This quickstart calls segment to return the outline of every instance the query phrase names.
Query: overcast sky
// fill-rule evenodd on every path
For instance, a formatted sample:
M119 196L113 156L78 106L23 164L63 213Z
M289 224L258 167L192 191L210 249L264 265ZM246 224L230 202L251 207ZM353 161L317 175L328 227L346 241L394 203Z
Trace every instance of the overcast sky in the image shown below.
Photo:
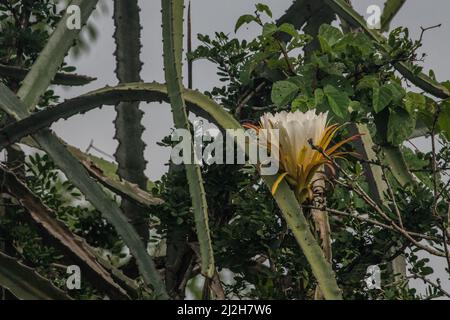
M423 42L423 51L427 53L425 64L425 70L433 69L438 79L444 81L450 79L450 40L450 20L448 16L450 9L450 1L446 0L425 1L421 0L408 0L393 22L392 27L401 26L408 27L412 38L417 39L421 33L420 26L427 27L442 23L442 27L426 33ZM103 0L108 8L107 13L97 14L91 20L98 28L98 39L90 45L90 50L77 59L67 58L70 64L76 66L78 73L97 77L98 80L85 87L77 88L57 88L57 92L65 99L108 85L113 85L118 83L114 74L115 60L112 54L116 48L113 39L112 0ZM234 25L240 15L253 12L255 3L262 2L268 4L277 19L290 5L293 0L192 0L192 19L193 33L212 34L216 31L222 31L234 36ZM75 116L68 120L56 123L53 128L65 141L85 150L92 138L95 146L112 155L118 144L113 138L113 121L115 117L114 107L106 107L101 110L94 110L83 116ZM146 173L150 179L157 180L165 171L164 165L168 160L170 151L155 144L171 132L172 118L168 104L148 104L142 103L141 107L145 112L143 123L146 128L143 137L147 144L145 155L148 161ZM160 0L139 0L141 9L142 37L143 48L141 58L144 63L142 77L145 82L155 81L164 82L162 52ZM208 90L218 83L215 67L208 62L202 61L194 64L194 87L203 90ZM382 6L384 1L370 0L353 0L354 7L362 14L367 16L366 11L369 5L376 4ZM250 38L259 32L258 28L252 26L240 29L236 37L241 38ZM437 261L435 265L442 269L443 261ZM428 143L421 141L421 146L426 148ZM194 47L198 43L194 35ZM450 287L447 281L446 288Z

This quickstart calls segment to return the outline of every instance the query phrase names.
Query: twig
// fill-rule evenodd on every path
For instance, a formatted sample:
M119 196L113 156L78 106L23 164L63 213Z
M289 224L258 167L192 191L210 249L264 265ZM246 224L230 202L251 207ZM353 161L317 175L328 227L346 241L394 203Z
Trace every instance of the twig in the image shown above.
M371 207L382 217L395 229L402 235L411 242L417 247L424 250L433 255L443 257L449 257L445 253L435 248L424 245L418 241L417 241L407 232L393 221L378 205L373 199L371 199L358 183L353 182L351 176L344 170L340 167L338 163L327 154L326 154L322 148L315 146L312 139L309 139L308 142L313 149L319 152L329 161L341 172L342 172L347 179L353 183L347 184L340 181L336 179L334 181L339 184L352 190L357 194Z
M386 229L393 231L397 231L395 228L391 226L373 219L367 218L364 217L360 215L352 214L352 213L334 209L328 208L320 208L322 210L324 210L332 214L342 216L354 218L363 222L369 223L380 227ZM410 236L416 237L422 239L438 242L440 241L440 238L436 237L409 231L405 230ZM317 207L311 206L310 206L303 206L304 208L315 209L320 209Z
M235 111L235 116L239 119L243 108L248 101L257 93L264 87L265 83L266 82L262 82L253 90L248 93L242 100L237 107Z
M396 198L391 185L389 182L384 168L382 168L382 174L387 186L389 194L391 197L394 208L395 211L401 228L404 229L403 223L401 215L399 208L397 204Z
M420 29L421 27L421 34L419 39L419 43L422 42L423 38L424 35L426 31L428 31L432 29L439 28L443 25L442 24L438 24L433 26L427 27L425 28L421 26Z
M414 272L410 270L409 271L412 275L412 276L408 278L420 279L424 282L430 285L436 289L438 289L441 293L450 298L450 293L444 290L440 284L437 284L431 281L425 277Z

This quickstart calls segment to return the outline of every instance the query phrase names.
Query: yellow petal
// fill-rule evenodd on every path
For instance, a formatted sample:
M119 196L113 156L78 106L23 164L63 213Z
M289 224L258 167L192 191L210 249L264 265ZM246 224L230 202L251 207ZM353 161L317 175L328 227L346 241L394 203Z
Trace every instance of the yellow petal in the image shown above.
M275 195L276 191L277 191L278 187L281 182L285 177L288 173L286 172L282 174L278 176L278 177L272 187L271 191L272 195Z
M328 155L332 155L335 151L343 145L347 143L355 140L361 136L359 135L355 135L340 142L335 145L327 150L326 151L325 153Z

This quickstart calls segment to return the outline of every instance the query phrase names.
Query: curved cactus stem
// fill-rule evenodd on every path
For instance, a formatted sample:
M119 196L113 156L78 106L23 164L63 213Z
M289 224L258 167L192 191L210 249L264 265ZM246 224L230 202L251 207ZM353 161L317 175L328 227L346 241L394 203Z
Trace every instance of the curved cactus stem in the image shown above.
M71 19L72 13L66 12L59 23L57 27L52 34L48 42L33 65L30 71L25 78L17 95L24 103L28 111L32 110L37 104L41 96L47 89L54 77L63 62L64 58L78 36L80 29L68 29L68 20ZM80 7L81 21L81 25L84 25L95 8L97 4L98 0L74 0L69 4Z
M93 182L83 166L65 147L58 137L48 130L43 130L32 137L43 148L67 177L103 215L115 228L126 244L135 258L144 281L154 289L155 297L161 299L168 299L164 284L153 262L139 236L131 224L127 221L119 207L109 198L98 184ZM19 89L18 94L22 101L4 85L0 83L0 108L17 121L26 118L38 102L39 98L44 94L62 63L65 56L81 30L69 30L67 21L71 18L71 13L66 13L59 23L40 55L25 78L21 88ZM72 0L71 5L79 6L81 15L81 24L85 24L99 0Z
M78 264L83 267L83 272L86 272L87 277L91 279L93 284L101 290L105 290L112 299L128 299L126 292L114 282L109 273L97 262L96 258L88 248L88 246L84 239L74 234L57 218L56 214L36 197L31 190L15 176L15 174L2 166L0 166L0 179L4 181L7 192L16 198L21 205L28 210L25 210L40 227L54 242L61 249Z
M128 101L135 101L158 102L164 101L169 102L166 85L154 82L152 83L139 83L123 84L113 87L106 87L66 101L53 107L32 114L23 118L23 119L9 125L0 130L0 150L10 144L18 141L25 136L35 133L44 128L61 119L67 119L76 114L81 114L104 105L115 105L119 102ZM228 113L224 113L217 108L217 104L212 100L199 92L194 90L184 89L183 94L188 109L197 115L211 120L218 125L218 117L224 128L234 125L236 121L232 115ZM0 94L9 91L7 88L0 86ZM8 112L17 116L17 111L9 109ZM6 107L6 105L0 101L0 107ZM3 98L7 98L6 94Z
M48 130L43 130L33 135L34 140L43 148L72 183L85 195L87 200L91 202L115 228L126 244L137 261L141 273L145 282L154 288L156 297L162 299L168 298L163 282L151 258L148 254L140 238L132 226L123 215L120 209L104 192L99 185L93 182L83 166L66 148L58 137ZM0 83L0 108L18 121L27 116L28 112L26 106L4 85Z
M67 144L66 147L84 166L87 170L90 176L95 179L105 187L141 208L147 208L156 205L160 205L164 203L162 199L155 197L135 184L123 179L119 179L115 177L109 176L103 171L101 167L92 160L92 156L85 154L80 150Z
M117 173L120 177L138 185L141 189L145 189L147 184L147 178L144 173L147 163L144 157L145 142L141 139L144 128L141 123L143 117L143 113L139 108L139 102L121 102L116 107L116 118L114 122L115 130L115 138L118 142L118 146L114 155L118 165ZM141 81L140 73L142 68L142 63L140 59L141 45L140 38L141 34L140 15L139 16L140 9L137 0L114 0L114 18L115 28L114 37L116 45L116 50L114 54L116 58L116 75L120 83L133 82L137 82ZM133 225L145 243L149 241L149 233L148 224L145 218L145 212L133 202L123 199L121 205L123 212Z
M90 176L101 184L106 188L122 197L134 202L138 205L144 207L149 207L155 205L159 205L165 203L162 199L155 197L147 191L152 186L152 182L149 182L146 190L142 190L136 185L124 180L120 180L114 176L110 176L107 172L104 171L104 167L98 163L99 160L89 154L83 152L77 148L69 144L65 144L66 147L70 152L84 167ZM26 137L20 140L20 143L36 149L44 151L31 137Z
M403 6L405 4L406 0L386 0L385 4L381 18L381 32L385 32L389 31L390 27L390 24L395 16L400 10Z
M71 300L71 298L62 291L56 287L48 280L37 273L33 269L22 264L12 257L0 252L0 286L8 289L13 295L22 300Z
M175 127L178 129L184 129L190 132L190 125L182 92L182 69L181 65L182 59L183 27L183 17L184 5L183 0L162 0L163 42L165 75L167 83L167 88L172 110ZM193 163L185 164L185 168L190 191L201 255L201 264L202 274L208 278L212 278L215 271L214 258L209 227L208 209L207 204L200 167L196 162L192 139L191 140L191 158Z

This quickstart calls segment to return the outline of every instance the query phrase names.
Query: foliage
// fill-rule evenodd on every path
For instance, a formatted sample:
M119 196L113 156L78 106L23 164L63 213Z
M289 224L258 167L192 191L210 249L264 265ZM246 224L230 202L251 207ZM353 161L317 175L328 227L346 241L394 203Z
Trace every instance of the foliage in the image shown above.
M37 119L46 123L122 99L136 107L132 129L125 123L119 138L124 146L134 150L133 142L126 137L129 128L137 133L135 142L140 143L140 113L136 106L139 100L171 100L176 126L192 130L186 110L196 114L198 105L214 121L219 115L211 111L220 103L231 115L222 122L256 124L264 112L316 110L329 113L332 122L342 125L334 144L352 135L352 125L364 125L375 142L373 146L376 157L370 160L359 153L357 144L346 145L347 159L334 161L321 190L316 190L316 198L301 205L315 244L323 244L322 230L316 219L317 211L325 212L331 227L332 249L331 265L344 299L414 299L448 297L440 283L427 280L435 273L429 259L424 253L441 257L450 263L446 250L449 237L448 196L450 97L435 99L432 92L419 92L397 73L399 64L408 66L412 77L423 79L420 54L421 40L411 40L407 28L392 29L386 39L374 33L322 24L316 33L306 34L293 22L273 23L273 13L267 5L257 4L253 13L241 16L235 24L235 33L248 23L259 25L260 34L253 39L239 40L222 32L197 36L201 44L187 56L192 61L205 59L215 64L220 85L205 93L212 101L201 94L181 87L182 0L163 2L163 24L167 86L156 84L126 84L141 79L125 79L126 72L132 63L134 72L139 73L140 25L136 22L129 35L135 46L133 54L123 59L125 26L117 26L119 77L123 85L94 92L56 106L47 108L58 100L52 89L40 94L39 112L14 119ZM71 158L79 167L68 174L64 158L52 159L63 144L45 153L35 153L25 158L16 157L8 141L6 168L14 171L42 203L54 211L70 232L83 238L118 285L134 298L165 298L184 299L188 290L198 298L278 299L316 299L321 297L320 279L307 252L299 247L298 230L293 230L279 201L275 201L256 167L245 165L224 165L180 166L169 163L167 173L147 190L164 201L148 207L133 199L126 199L132 208L139 208L139 215L145 223L140 235L150 232L148 247L152 260L129 222L106 209L118 209L123 200L114 192L107 191L86 175L80 178L81 164ZM0 251L16 258L65 291L66 267L72 262L44 231L26 216L21 201L4 192L0 215ZM0 65L32 68L61 17L53 0L34 1L2 1L0 5ZM67 292L71 297L79 299L102 299L108 294L89 279L82 282L82 290ZM372 198L370 166L381 167L383 189L380 201ZM418 151L411 140L423 126L431 137L432 151ZM368 266L381 267L382 286L372 289L366 284ZM403 255L409 274L394 274L391 261ZM386 28L403 1L390 1L383 23ZM349 20L354 13L347 7L342 9L340 0L326 1L332 8ZM408 286L411 278L422 279L428 287L425 295ZM118 166L101 159L93 160L106 170L97 174L113 175ZM21 87L17 77L4 76L2 82L15 93ZM65 114L63 109L78 99L83 104ZM2 120L14 127L14 120L2 112ZM73 72L74 68L62 64L58 71ZM159 145L174 147L167 136ZM53 54L59 59L68 52L61 50ZM133 169L122 162L122 173ZM150 267L135 269L135 261ZM136 3L129 17L139 12ZM137 92L130 100L125 91ZM86 200L94 187L96 196ZM142 145L135 155L142 156ZM22 274L30 275L24 266ZM1 132L7 137L8 127ZM39 131L44 127L34 123ZM450 89L448 82L441 85ZM431 71L430 79L436 82Z

